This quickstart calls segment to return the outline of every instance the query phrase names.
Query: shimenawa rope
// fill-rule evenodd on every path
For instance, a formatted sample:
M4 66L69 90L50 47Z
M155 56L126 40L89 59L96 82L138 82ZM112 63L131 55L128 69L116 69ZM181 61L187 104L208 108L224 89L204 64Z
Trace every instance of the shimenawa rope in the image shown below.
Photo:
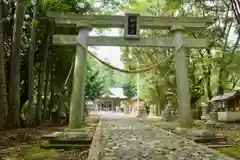
M139 73L146 72L158 66L164 62L170 59L173 56L171 56L156 64L150 65L149 67L141 69L133 70L129 70L118 68L104 61L99 58L94 54L90 51L84 46L80 43L78 41L77 45L79 45L88 53L95 59L104 65L114 70L125 73Z

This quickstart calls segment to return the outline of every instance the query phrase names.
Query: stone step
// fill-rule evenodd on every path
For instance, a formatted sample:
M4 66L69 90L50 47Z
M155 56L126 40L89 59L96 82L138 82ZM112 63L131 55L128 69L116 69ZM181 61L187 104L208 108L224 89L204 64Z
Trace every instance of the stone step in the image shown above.
M200 144L209 146L207 145L228 145L228 142L209 142L211 143L207 142L209 143L198 143Z
M223 144L218 144L216 145L207 145L208 148L216 149L219 148L224 148L233 147L233 145Z
M44 135L40 138L43 140L47 140L56 139L62 138L75 140L82 139L91 139L92 137L92 135L88 133L83 132L79 132L75 131L77 132L57 132L50 134Z
M46 140L54 139L60 136L63 136L63 133L61 132L53 132L55 133L44 135L42 136L41 139Z
M90 145L92 141L92 139L50 139L49 142L51 144L86 144Z
M63 149L68 150L72 149L85 150L90 148L90 145L86 144L82 145L83 144L41 144L41 148L48 149Z
M227 140L227 138L225 137L195 137L191 139L197 143L202 143L217 142L226 142Z

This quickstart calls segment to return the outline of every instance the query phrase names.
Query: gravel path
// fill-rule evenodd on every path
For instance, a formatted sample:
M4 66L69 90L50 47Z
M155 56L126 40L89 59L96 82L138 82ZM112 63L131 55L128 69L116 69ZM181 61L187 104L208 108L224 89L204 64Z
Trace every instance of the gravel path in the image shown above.
M164 131L159 128L150 126L142 123L137 119L128 117L118 114L111 113L113 114L103 114L103 129L104 143L105 141L103 160L233 160L233 159L210 149L201 146L178 136L175 136Z

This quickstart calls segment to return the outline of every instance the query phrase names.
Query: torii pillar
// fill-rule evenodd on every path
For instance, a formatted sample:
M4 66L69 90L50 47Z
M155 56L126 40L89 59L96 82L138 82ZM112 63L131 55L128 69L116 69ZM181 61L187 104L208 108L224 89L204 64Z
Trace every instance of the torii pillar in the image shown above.
M71 129L81 128L83 123L84 107L84 102L85 82L85 77L87 66L87 52L79 45L77 45L75 58L75 62L73 80L73 84L71 98L70 108L69 127ZM80 42L83 46L87 48L88 46L87 42L89 35L90 30L91 32L91 27L89 26L80 26L79 28L80 30L77 38L77 42Z
M175 52L174 59L176 74L177 89L178 99L180 126L185 128L189 128L192 127L191 107L190 102L189 86L188 75L188 66L187 59L185 53L185 49L183 32L185 29L182 23L179 24L177 23L172 25L171 30L173 34L173 39L175 47Z

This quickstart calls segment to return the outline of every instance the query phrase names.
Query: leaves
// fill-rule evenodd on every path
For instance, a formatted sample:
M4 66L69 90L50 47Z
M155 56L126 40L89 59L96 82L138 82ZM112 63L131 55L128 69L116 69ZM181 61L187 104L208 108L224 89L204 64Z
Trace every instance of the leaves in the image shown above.
M101 80L99 76L100 72L98 71L94 71L89 65L87 68L87 72L85 84L85 98L86 102L88 100L94 101L94 100L99 98L103 93L104 86L103 83L104 85L102 78Z

